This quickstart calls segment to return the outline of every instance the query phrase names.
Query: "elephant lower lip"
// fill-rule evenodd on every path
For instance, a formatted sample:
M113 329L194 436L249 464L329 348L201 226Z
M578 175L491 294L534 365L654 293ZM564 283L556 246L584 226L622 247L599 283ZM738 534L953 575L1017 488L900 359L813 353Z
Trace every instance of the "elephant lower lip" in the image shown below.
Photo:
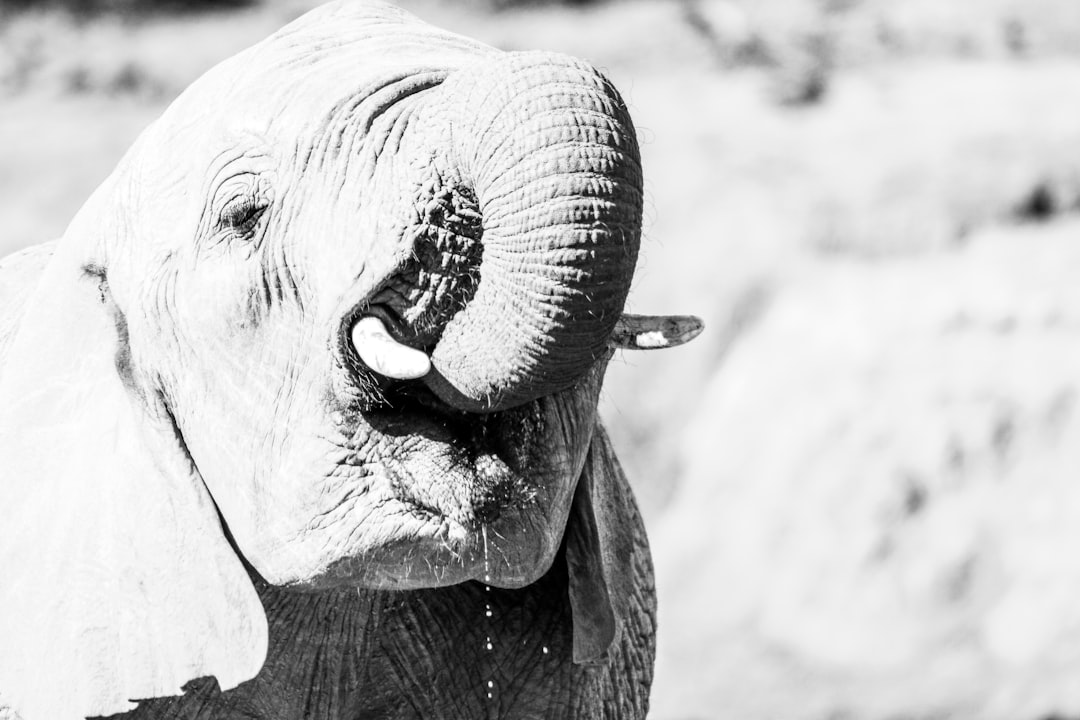
M539 519L518 513L508 514L496 522L476 528L466 527L445 518L417 515L401 529L406 536L369 550L361 555L340 558L315 577L295 585L298 589L319 590L351 585L390 590L404 590L446 586L468 581L476 581L502 588L518 588L530 584L544 574L553 560L555 547L549 541L549 533L541 531Z

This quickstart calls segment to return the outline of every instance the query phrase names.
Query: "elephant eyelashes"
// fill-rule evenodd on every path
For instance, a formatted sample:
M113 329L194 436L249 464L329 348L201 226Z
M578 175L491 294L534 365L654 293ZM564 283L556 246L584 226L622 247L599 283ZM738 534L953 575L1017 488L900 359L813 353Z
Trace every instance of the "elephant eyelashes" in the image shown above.
M220 227L224 230L230 231L245 239L250 239L259 221L268 208L268 203L257 198L248 196L235 198L226 204L220 215Z

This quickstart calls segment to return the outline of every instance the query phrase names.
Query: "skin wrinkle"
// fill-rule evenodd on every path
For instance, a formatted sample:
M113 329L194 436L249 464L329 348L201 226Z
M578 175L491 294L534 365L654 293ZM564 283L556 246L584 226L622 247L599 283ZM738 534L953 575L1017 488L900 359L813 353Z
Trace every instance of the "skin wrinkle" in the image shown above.
M210 199L208 203L204 205L199 220L197 236L206 237L210 235L210 228L217 224L217 219L224 204L220 191L231 180L242 175L260 176L260 171L264 171L274 166L275 162L265 139L250 132L239 133L233 141L237 146L222 151L213 158L206 174L206 182L201 191L201 197Z
M533 313L546 315L550 313L574 313L584 309L578 304L570 304L566 307L554 306L549 301L564 295L571 297L582 297L587 293L580 289L580 281L598 276L578 264L582 261L591 262L602 262L609 254L601 255L593 248L567 248L553 254L559 263L521 263L516 273L533 279L535 286L522 293L526 297L522 298L522 303L530 297L535 301L540 301L543 305L533 307ZM597 297L595 291L592 296ZM565 266L559 267L562 262Z
M299 371L298 364L292 356L286 364L285 379L277 385L272 403L269 407L273 408L277 418L276 422L266 429L261 439L260 457L265 458L264 465L270 465L269 458L274 458L275 462L280 458L287 455L288 445L287 437L280 437L278 428L288 427L288 418L296 411L293 403L292 390L296 387Z
M534 110L529 115L534 122L549 118L562 121L561 127L570 127L585 133L593 132L604 140L594 140L599 144L619 149L607 142L625 141L625 130L619 123L614 121L619 115L626 112L624 108L619 108L620 112L614 111L612 107L599 108L581 104L581 89L577 87L573 97L567 96L565 103ZM500 149L506 145L505 141L499 144ZM545 127L558 128L558 124ZM589 93L587 97L593 97Z
M409 99L413 102L404 103L399 112L393 116L390 127L384 134L380 135L381 141L373 143L372 152L372 161L377 163L383 153L388 151L394 154L401 150L401 143L415 115L416 107L419 97L428 91L440 86L445 79L447 73L443 71L437 72L433 71L428 73L426 83L421 87L416 88L399 100Z
M322 495L331 505L322 507L320 512L313 517L301 532L309 532L324 529L328 524L332 525L335 520L335 515L342 515L341 509L360 499L373 504L371 508L364 508L364 515L373 514L384 505L390 502L391 498L372 498L368 485L357 482L371 476L371 471L367 467L342 460L330 459L330 470L324 474L325 480L341 480L342 484L335 487L325 482L323 486ZM339 497L332 497L335 493L340 493ZM363 524L359 521L357 527Z
M544 315L539 315L535 306L535 300L547 303L555 294L548 285L548 291L543 290L518 288L517 293L520 297L516 297L510 301L516 315L528 312L533 328L540 328L541 332L555 325L554 318L548 318ZM518 349L530 360L538 361L546 357L547 353L545 349L549 339L530 332L526 328L516 325L511 328L504 330L504 338L511 342L515 342ZM508 368L508 372L514 372L514 368ZM545 322L540 321L540 317L545 317ZM528 303L528 299L532 299L534 303Z
M398 659L396 653L388 652L387 654L392 660L395 669L400 677L405 678L408 682L414 686L420 686L420 678L413 673L414 663L407 661L405 657ZM418 704L416 696L410 693L406 693L402 695L407 699L414 711L421 717L436 717L431 711L435 708L422 707ZM430 627L430 625L425 624L424 627ZM431 621L434 618L426 618Z
M492 208L487 206L515 195L521 195L530 199L543 200L564 196L584 195L586 190L600 191L596 199L604 199L603 193L610 196L620 183L637 180L641 173L635 169L625 175L616 174L611 164L606 162L606 171L602 174L588 167L592 163L600 164L597 157L581 161L584 167L572 169L548 168L544 173L535 173L527 177L510 175L506 181L495 183L487 189L491 196L485 198L487 212L500 211L498 207ZM641 200L633 194L611 199L614 203L625 204L632 213ZM522 207L510 209L507 214L511 217L526 210ZM618 161L623 157L612 153L608 160ZM561 186L560 182L568 184ZM627 224L631 222L628 217Z
M542 90L548 83L574 91L578 94L588 94L580 85L598 77L596 72L586 68L578 61L567 62L560 58L559 63L548 60L539 64L521 60L524 64L506 68L499 82L491 82L487 84L477 106L498 108L500 112L490 118L492 126L501 121L502 117L517 105L526 102L533 102L544 94L533 90ZM501 147L505 139L493 146L487 138L480 135L476 146L493 147ZM574 81L557 80L556 78L576 73ZM537 57L543 53L524 53L523 57L528 56ZM523 88L529 90L528 95L520 93ZM491 100L498 93L498 101ZM484 130L491 130L490 124ZM597 88L604 86L591 86Z
M419 176L412 192L420 209L414 211L411 227L406 226L404 234L412 248L411 257L390 280L387 287L373 298L373 303L384 303L395 309L420 346L432 346L437 342L445 325L473 296L479 281L478 273L481 257L479 217L471 193L462 189L459 181L438 169L435 158L421 158L412 172Z
M357 92L344 97L320 123L324 129L316 137L315 146L318 151L320 171L327 170L327 166L340 167L342 157L349 158L360 154L352 149L353 142L367 142L367 137L375 120L396 100L395 85L409 79L409 73L403 72L389 78L381 78L368 87L357 88ZM390 98L386 97L386 89L390 87ZM339 186L345 184L335 182L331 184Z
M627 209L631 209L637 204L623 199L614 200L609 197L614 187L610 176L590 171L574 171L554 173L507 185L491 188L492 194L487 200L488 204L497 206L516 195L526 195L532 202L556 205L581 200L608 203L604 206L614 218L624 215ZM540 208L531 208L527 210L514 208L484 216L494 225L496 220L500 229L504 224L514 227L509 221L522 214L539 212ZM596 187L590 183L605 183L605 187ZM630 220L620 224L632 226ZM566 186L567 182L572 186L569 190ZM579 182L582 186L575 190Z
M515 266L513 274L526 279L538 278L541 282L558 280L568 284L566 291L576 293L590 292L600 297L598 290L587 285L583 287L568 286L570 280L581 279L575 275L581 273L584 278L602 278L606 270L585 265L573 264L579 256L589 260L605 257L618 257L623 254L618 247L611 247L594 240L551 249L556 262L546 262L530 260L533 255L526 253L505 256L504 262ZM597 228L594 223L580 224L568 224L568 231L580 236L586 236L594 234L611 234L620 232L621 228ZM544 312L550 309L546 306L536 307L536 312Z
M345 546L353 545L365 527L364 518L385 512L385 506L396 501L392 498L373 498L368 495L368 488L350 484L346 489L344 496L331 507L313 518L311 522L304 530L309 533L346 521L354 525L344 543ZM348 473L347 480L356 480L355 473L359 472L364 476L371 474L363 465L347 465L339 463L327 477L333 477ZM352 508L361 499L368 503L374 503L373 507L363 508L363 515L356 517ZM327 534L327 544L331 542L332 534Z
M513 136L513 141L504 139L497 147L491 149L490 162L497 164L504 171L488 178L488 185L497 186L502 178L511 177L514 169L524 165L538 153L562 147L590 147L609 152L621 159L631 159L624 148L597 140L589 135L606 133L613 139L618 137L613 119L608 117L604 127L584 123L578 124L567 122L566 114L575 112L578 107L569 105L549 108L529 115L526 128L517 127L512 133L503 128L502 134ZM557 118L563 121L557 124L544 124L540 121L548 118ZM559 155L555 155L559 160L566 159Z
M605 218L620 226L635 227L631 222L619 219L629 214L634 214L639 203L631 199L614 201L604 197L603 193L610 194L615 185L597 186L595 182L611 182L607 177L602 179L590 173L570 171L557 171L541 177L492 188L493 196L489 202L516 202L516 198L527 198L530 203L549 203L544 207L534 207L504 211L489 218L492 227L497 227L502 232L529 232L533 229L547 229L549 233L561 231L562 226L575 223L564 214L572 210L580 213L599 210L608 211L588 218L588 222L595 223ZM523 227L526 219L533 219L533 225ZM526 246L522 246L514 250L524 251ZM529 238L534 243L538 242L536 238Z
M348 493L346 500L337 509L337 518L332 511L322 515L326 520L326 524L322 529L344 521L347 515L352 525L343 541L346 546L354 545L359 543L364 532L369 518L375 517L382 518L392 517L394 513L387 507L396 502L394 498L386 497L372 498L366 490L353 490ZM334 543L335 537L331 534L327 534L325 550L335 550ZM357 503L362 500L365 504L358 509Z
M297 272L303 269L302 259L293 255L294 242L292 234L286 231L297 205L293 198L294 188L288 179L293 175L289 167L283 167L276 172L262 174L260 181L270 186L265 193L270 203L264 230L269 240L260 244L263 250L261 263L263 283L271 297L279 304L293 303L299 314L304 314L309 303L310 291L305 292ZM307 342L310 329L305 326L301 328L305 336L301 339Z
M576 137L554 137L550 127L532 133L533 147L518 149L522 154L506 158L505 162L512 165L512 169L493 178L485 187L485 201L487 194L497 192L506 193L505 188L527 187L553 177L581 178L605 181L609 189L626 181L640 179L641 168L627 151L586 138ZM575 163L567 163L566 150L592 151L574 156ZM484 206L486 212L499 209ZM627 193L640 192L635 188L630 188ZM548 160L562 164L552 166ZM604 167L592 167L602 162Z
M367 171L362 177L370 181L372 169L388 137L388 131L376 133L370 132L383 115L393 110L397 113L406 112L406 101L438 85L445 76L444 72L432 71L418 75L411 71L404 71L387 78L382 78L370 87L360 89L357 93L346 97L339 105L332 109L323 123L325 129L317 135L314 144L319 160L316 171L324 172L329 164L335 175L339 171L348 174L353 158L362 157ZM339 188L345 188L349 183L343 181L330 184ZM360 142L362 148L352 148L355 142Z
M565 198L568 206L580 196L595 201L607 200L612 208L619 208L620 212L615 218L624 217L627 212L636 214L640 199L633 195L611 200L610 195L618 187L615 182L621 179L610 174L603 175L582 169L575 171L556 170L538 177L523 179L514 179L513 184L491 187L492 200L497 202L518 194L532 202L542 202ZM509 221L518 216L536 213L536 208L514 208L505 213L502 218ZM631 218L617 220L619 225L634 226ZM633 177L624 177L622 181L633 180ZM561 222L558 218L553 218L553 222Z
M511 266L508 272L524 275L524 271L531 271L543 268L543 274L552 274L568 270L577 272L586 271L591 276L598 276L606 272L617 272L617 268L593 267L582 267L562 268L559 261L569 260L573 256L565 254L578 252L601 253L609 256L624 257L634 252L631 243L612 240L611 235L627 235L625 227L618 224L611 224L598 220L565 221L556 228L538 222L518 231L530 234L537 242L546 241L547 249L557 261L549 261L545 258L536 259L540 252L530 248L500 248L492 251L492 258L504 265Z
M344 513L351 515L354 502L358 495L366 496L365 490L358 488L351 482L341 485L331 482L338 480L352 481L354 477L340 478L341 468L332 467L326 475L326 482L320 494L320 509L297 534L293 541L308 533L319 533L340 520L337 516ZM329 549L332 539L332 535L326 534L323 550ZM362 510L356 521L362 522L368 511ZM366 501L372 498L362 497Z
M508 133L503 129L506 124L517 125L517 116L511 113L525 113L528 120L528 128L531 133L538 133L556 129L588 129L590 124L573 125L568 123L557 125L546 125L539 122L544 119L566 117L567 112L576 118L589 114L608 129L613 139L621 137L620 126L632 128L625 107L621 102L613 106L596 93L601 92L616 92L610 86L593 88L591 92L584 88L567 86L563 83L551 83L557 87L565 87L569 90L561 103L557 103L543 92L544 85L530 85L523 83L529 92L523 93L507 93L505 102L497 115L492 117L475 145L486 148L489 154L485 158L479 159L483 167L493 163L503 171L515 164L516 150L530 148L531 144L518 144L518 133ZM498 130L497 142L491 143L487 135ZM547 102L540 108L535 107L535 103ZM527 104L531 104L525 109L521 108Z
M466 134L471 132L476 139L474 143L471 138L461 138L456 133L457 129L454 116L450 116L448 123L449 147L453 149L471 147L475 153L478 148L487 147L490 143L487 136L495 120L492 116L486 126L479 126L480 118L479 111L491 106L492 98L497 92L504 101L508 97L506 88L498 83L487 83L483 88L483 93L478 99L468 96L464 98L465 107L476 108L476 112L465 129ZM482 167L482 159L475 156L456 158L458 166L468 169L472 177L466 178L473 187L479 185L479 171ZM444 93L441 108L445 113L448 108L452 111L456 108L449 93ZM468 88L473 93L477 92L474 85ZM471 70L472 65L463 71Z

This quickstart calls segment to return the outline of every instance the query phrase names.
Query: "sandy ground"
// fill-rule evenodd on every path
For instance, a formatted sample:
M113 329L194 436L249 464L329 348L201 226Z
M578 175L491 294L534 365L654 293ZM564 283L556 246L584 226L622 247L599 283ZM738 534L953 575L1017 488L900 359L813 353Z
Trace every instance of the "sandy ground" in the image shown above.
M705 391L748 332L765 320L787 288L834 266L853 277L893 263L931 263L994 232L1015 243L1035 242L1022 228L1032 222L1056 224L1080 206L1080 16L1070 0L913 2L772 0L755 4L704 0L627 0L585 8L568 7L490 14L448 3L412 2L402 4L433 22L503 47L560 50L584 57L608 73L624 94L638 127L646 173L645 244L629 310L650 313L699 313L709 331L691 346L661 354L626 355L613 362L602 410L653 528L712 523L709 505L679 502L688 482L707 482L711 456L724 451L723 438L710 433ZM184 86L215 62L256 41L311 4L282 1L243 11L132 22L110 17L84 25L56 12L0 18L0 253L56 236L137 135ZM666 615L661 630L681 639L664 647L655 695L656 718L861 717L835 714L848 681L795 690L775 702L759 701L787 681L767 651L745 651L733 635L726 649L685 640L709 617ZM717 576L714 584L693 582L694 593L722 598L724 583L740 579ZM678 544L666 529L657 531L657 558L669 558ZM708 551L678 566L709 578ZM682 581L661 572L661 593L679 592ZM917 717L883 705L870 715ZM769 444L768 430L739 442Z

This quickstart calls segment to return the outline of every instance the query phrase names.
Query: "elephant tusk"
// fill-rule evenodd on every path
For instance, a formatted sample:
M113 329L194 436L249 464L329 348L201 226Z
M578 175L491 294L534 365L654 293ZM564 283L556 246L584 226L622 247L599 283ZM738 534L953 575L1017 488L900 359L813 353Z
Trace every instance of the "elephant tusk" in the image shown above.
M650 316L623 314L616 324L609 343L610 348L627 350L648 349L661 349L673 347L686 343L698 336L704 328L703 320L695 316Z
M355 323L351 331L351 340L354 348L360 358L371 370L390 378L403 380L421 378L431 370L431 359L423 352L398 342L390 335L381 319L374 316L364 316Z

